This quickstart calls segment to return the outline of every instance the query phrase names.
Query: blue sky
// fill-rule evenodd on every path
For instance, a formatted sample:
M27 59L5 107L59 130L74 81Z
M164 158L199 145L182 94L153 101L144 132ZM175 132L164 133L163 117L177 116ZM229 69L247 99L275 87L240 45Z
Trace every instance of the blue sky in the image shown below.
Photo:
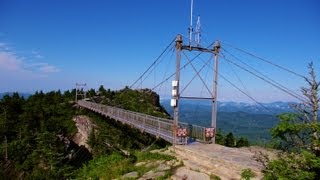
M86 82L90 88L98 88L101 84L108 88L117 89L133 83L179 32L187 37L187 29L189 25L190 7L190 0L141 0L133 1L125 0L92 1L80 0L58 1L34 0L25 1L11 0L0 0L0 92L12 91L31 92L38 90L50 91L60 89L64 90L74 88L75 82ZM194 19L200 14L202 27L202 44L206 45L217 39L247 50L304 75L307 75L307 62L314 61L317 70L320 74L319 54L320 50L320 2L316 0L284 0L280 1L272 0L244 0L212 1L194 0ZM259 101L296 100L243 71L221 60L220 65L220 72ZM268 65L238 54L229 47L224 47L233 53L287 87L294 91L298 91L304 84L303 80L285 72ZM224 101L251 101L220 78L219 83L219 98ZM168 70L159 66L154 73L154 79L160 79ZM187 93L192 94L199 93L200 86L196 82ZM170 86L161 90L160 94L170 94ZM150 87L157 83L145 81L144 87ZM168 53L166 61L174 61L174 56ZM186 76L190 78L193 74L186 70ZM242 80L242 85L238 80L237 76Z

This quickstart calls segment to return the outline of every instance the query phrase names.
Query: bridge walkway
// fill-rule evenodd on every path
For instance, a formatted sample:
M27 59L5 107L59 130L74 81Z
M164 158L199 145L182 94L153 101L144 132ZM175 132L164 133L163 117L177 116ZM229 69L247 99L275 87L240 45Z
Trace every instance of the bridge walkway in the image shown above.
M170 143L179 144L186 144L188 138L192 138L199 142L210 143L212 138L206 138L206 129L207 128L182 122L178 123L179 129L184 129L186 132L186 136L176 137L176 143L174 143L175 139L174 134L174 129L173 120L169 119L161 118L141 113L131 111L115 107L92 102L83 100L78 100L77 102L79 106L90 110L100 114L106 117L108 117L129 125L136 128L141 130L142 132L146 132L150 134L163 139Z

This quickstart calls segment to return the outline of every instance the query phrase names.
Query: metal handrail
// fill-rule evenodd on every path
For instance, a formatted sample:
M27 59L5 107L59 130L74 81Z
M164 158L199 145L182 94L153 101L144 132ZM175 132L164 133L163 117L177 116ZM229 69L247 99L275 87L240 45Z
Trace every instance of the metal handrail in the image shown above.
M127 124L139 129L142 131L146 132L161 138L171 143L175 142L174 141L173 133L174 131L173 124L173 120L153 116L141 113L131 111L115 107L82 100L77 101L79 106L89 109L93 111L101 114L105 116ZM203 127L182 122L179 122L179 126L187 129L189 137L191 137L197 140L202 142L206 142L205 133L205 127Z

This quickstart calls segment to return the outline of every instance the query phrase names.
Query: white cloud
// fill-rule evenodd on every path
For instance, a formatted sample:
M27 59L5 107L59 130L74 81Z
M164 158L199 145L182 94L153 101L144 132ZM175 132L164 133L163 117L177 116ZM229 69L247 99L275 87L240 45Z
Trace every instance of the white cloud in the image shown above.
M0 42L0 51L9 51L9 47L6 43Z
M45 58L41 55L39 54L38 54L34 56L39 59Z
M19 73L24 72L28 72L33 74L33 76L44 77L46 77L47 74L52 73L59 72L60 70L56 67L47 63L43 62L37 62L33 59L26 58L18 55L12 51L8 51L8 46L4 43L0 43L0 69ZM33 54L35 59L44 58L36 51L32 51L31 53Z
M5 70L10 70L14 71L21 70L21 67L22 63L20 59L16 57L13 53L10 52L6 52L2 51L4 52L0 52L0 68L7 69Z
M39 68L41 72L46 73L50 73L59 72L60 70L54 66L46 64L47 65L44 65Z
M44 58L38 51L32 50L31 53L34 57L40 59Z

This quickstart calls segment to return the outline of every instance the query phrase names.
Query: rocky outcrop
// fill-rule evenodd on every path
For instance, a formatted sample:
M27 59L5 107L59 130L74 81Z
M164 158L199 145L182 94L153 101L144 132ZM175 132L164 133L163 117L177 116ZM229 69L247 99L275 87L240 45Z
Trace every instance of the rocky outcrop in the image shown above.
M223 146L216 144L208 144L195 143L184 146L180 146L182 145L168 148L174 153L177 158L182 160L186 168L194 171L203 173L209 175L216 175L223 179L241 179L241 173L243 169L250 169L254 172L256 176L254 179L262 179L263 175L261 171L264 169L263 164L257 160L257 155L260 153L267 154L271 159L276 156L274 151L269 150L259 147L233 148ZM185 173L187 177L193 176L191 171L191 174ZM180 174L176 174L181 177L181 171ZM186 179L192 179L191 177Z
M89 117L85 116L81 115L83 116L75 116L73 119L73 120L75 123L78 130L78 132L72 137L72 141L80 146L84 145L82 146L86 147L90 152L91 150L90 146L87 143L89 136L91 132L96 126L90 121Z
M159 95L155 92L149 89L140 89L139 92L145 94L146 96L151 98L151 100L152 104L156 107L160 107L161 106L160 103L160 99Z

